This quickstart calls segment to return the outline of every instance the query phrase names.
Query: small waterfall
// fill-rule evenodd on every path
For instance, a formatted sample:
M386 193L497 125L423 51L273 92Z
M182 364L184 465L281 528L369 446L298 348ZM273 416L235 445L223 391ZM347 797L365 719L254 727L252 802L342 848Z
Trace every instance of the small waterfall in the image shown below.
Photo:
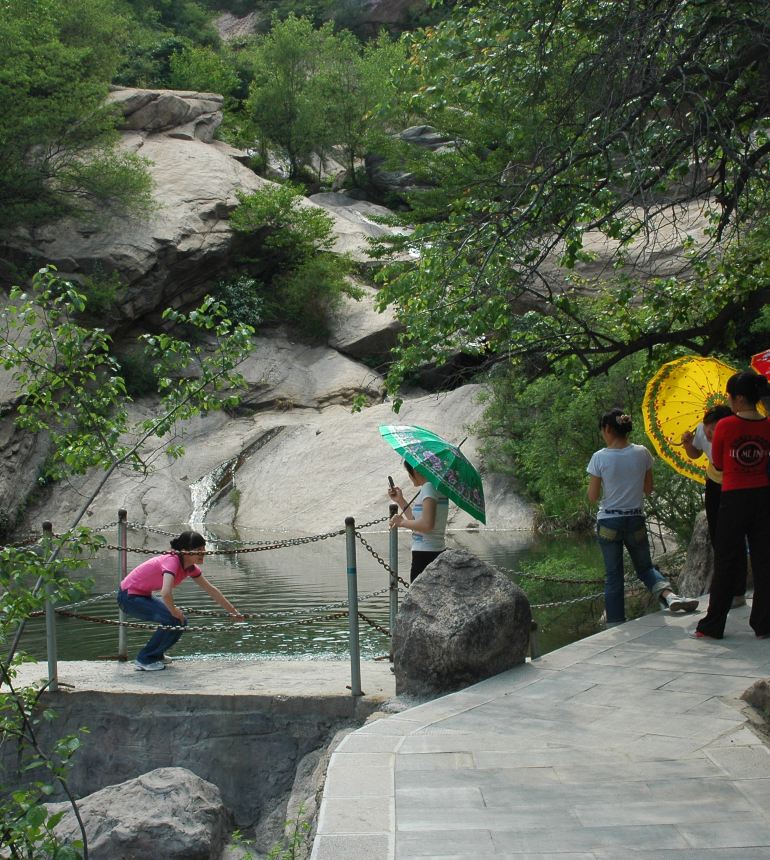
M235 468L238 458L232 458L222 463L190 485L192 511L189 520L190 527L199 531L204 527L207 513L213 501L222 491L226 487L230 485L235 486Z

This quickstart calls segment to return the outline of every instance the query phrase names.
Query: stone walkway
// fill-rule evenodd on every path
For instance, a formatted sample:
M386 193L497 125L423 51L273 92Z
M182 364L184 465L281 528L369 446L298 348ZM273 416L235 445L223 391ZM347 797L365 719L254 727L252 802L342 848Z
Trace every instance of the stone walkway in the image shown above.
M687 636L695 617L675 617L659 612L598 634L467 689L371 723L348 736L331 757L311 860L603 860L632 857L636 860L751 860L770 857L770 750L747 722L739 697L755 680L770 677L770 641L757 641L748 626L748 607L731 611L725 641L694 641Z

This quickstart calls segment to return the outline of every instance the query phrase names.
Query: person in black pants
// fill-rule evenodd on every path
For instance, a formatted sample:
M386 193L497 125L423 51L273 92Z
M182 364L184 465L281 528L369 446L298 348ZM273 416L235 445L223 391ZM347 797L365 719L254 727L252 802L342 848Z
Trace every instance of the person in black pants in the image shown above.
M710 540L713 548L716 537L716 527L722 487L722 473L714 467L711 457L713 435L718 421L733 414L731 409L725 405L717 405L707 410L703 418L694 431L688 431L682 434L681 440L684 450L691 459L697 459L705 454L707 458L704 504ZM743 606L746 602L745 595L747 584L748 567L745 562L743 568L736 578L736 589L732 603L732 607Z
M724 474L715 537L715 569L710 591L708 611L692 634L697 639L723 639L725 626L738 578L745 566L746 541L751 555L754 588L750 624L758 639L770 638L770 492L770 421L757 410L757 404L762 397L770 395L770 385L765 378L749 370L733 375L727 383L728 402L734 414L721 420L715 429L712 445L713 465Z

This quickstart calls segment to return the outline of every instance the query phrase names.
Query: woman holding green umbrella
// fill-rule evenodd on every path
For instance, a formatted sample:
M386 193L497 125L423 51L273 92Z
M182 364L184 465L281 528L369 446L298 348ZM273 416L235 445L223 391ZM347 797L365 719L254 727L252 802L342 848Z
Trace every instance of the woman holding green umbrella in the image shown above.
M411 503L407 503L400 488L392 485L389 491L390 498L401 506L402 511L391 519L390 526L411 529L413 537L411 578L412 582L445 548L445 535L449 498L464 511L482 523L486 522L483 488L480 475L460 449L461 445L454 445L431 431L415 425L382 425L379 429L381 436L402 458L413 485L420 488L418 495Z
M412 556L410 574L410 583L414 581L424 569L445 550L445 535L448 513L448 497L439 493L433 484L415 470L408 462L404 461L404 465L413 485L419 488L419 493L411 505L406 500L400 487L394 486L388 490L389 497L403 510L390 519L390 527L406 528L412 531Z

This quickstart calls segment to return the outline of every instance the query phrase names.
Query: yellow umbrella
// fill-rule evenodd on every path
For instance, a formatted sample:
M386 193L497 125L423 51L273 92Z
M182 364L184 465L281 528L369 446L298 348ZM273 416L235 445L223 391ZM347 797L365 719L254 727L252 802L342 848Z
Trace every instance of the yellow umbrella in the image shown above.
M684 431L693 431L707 409L717 405L727 404L726 389L727 380L738 371L717 359L707 357L687 356L664 364L649 381L646 387L642 407L645 430L659 456L679 473L705 485L707 459L705 454L694 461L688 457L680 441Z

